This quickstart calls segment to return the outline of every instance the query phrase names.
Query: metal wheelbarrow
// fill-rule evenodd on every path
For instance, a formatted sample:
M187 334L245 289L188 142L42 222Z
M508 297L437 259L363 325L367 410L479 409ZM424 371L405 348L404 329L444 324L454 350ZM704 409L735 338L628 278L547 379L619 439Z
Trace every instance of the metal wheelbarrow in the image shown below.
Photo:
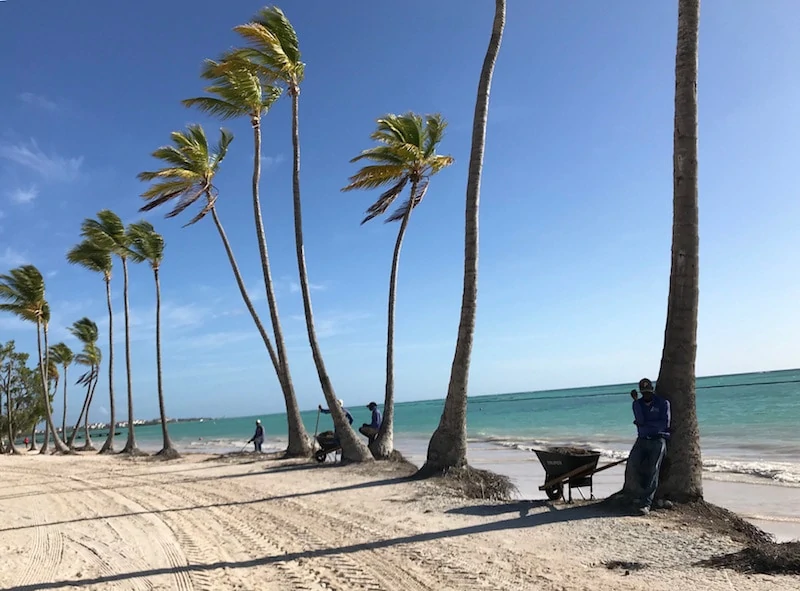
M549 500L557 500L564 497L564 486L567 485L568 493L568 502L572 503L572 488L590 487L590 499L594 499L593 490L593 475L607 469L625 462L628 458L598 467L600 452L579 448L560 448L556 447L543 450L534 450L545 471L545 483L538 489L545 492Z
M328 454L333 453L335 454L341 452L341 447L335 436L334 431L327 431L320 434L315 438L320 448L315 453L315 458L317 462L322 463L326 461Z

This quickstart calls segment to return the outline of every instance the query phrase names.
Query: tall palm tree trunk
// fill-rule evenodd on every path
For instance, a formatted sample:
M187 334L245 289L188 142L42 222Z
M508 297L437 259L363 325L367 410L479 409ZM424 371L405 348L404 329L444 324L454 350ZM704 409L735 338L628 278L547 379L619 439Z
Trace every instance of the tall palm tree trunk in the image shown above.
M255 309L249 296L231 247L225 231L217 214L214 205L211 209L212 217L224 247L242 298L258 330L267 349L273 364L277 368L281 367L279 359L268 335Z
M9 364L5 385L7 408L6 414L7 424L7 434L9 441L8 450L14 455L20 455L21 453L15 444L15 431L13 427L13 398L11 386L11 364Z
M668 447L667 461L658 495L682 502L702 498L702 464L696 408L695 371L699 293L699 243L697 134L698 126L697 85L700 0L678 0L678 29L675 74L675 94L673 180L674 186L671 270L664 344L656 392L671 402L673 434Z
M35 420L31 428L30 444L29 451L37 451L36 438L36 428L38 423L39 422Z
M132 378L130 347L129 304L128 271L126 258L122 258L123 276L123 286L124 292L123 296L124 304L125 342L126 372L127 383L128 429L126 444L121 453L136 455L141 453L136 443L134 422L135 418L133 405Z
M67 382L68 376L67 374L68 368L67 364L63 364L63 368L64 374L63 378L64 382L63 392L63 406L61 437L66 440L66 428L67 406Z
M108 361L109 383L109 432L105 441L99 452L100 454L109 453L114 453L114 439L116 424L115 402L113 378L114 355L113 340L113 311L111 293L111 276L106 274L105 278L109 324L109 349Z
M287 448L287 456L309 456L312 451L312 446L301 417L294 390L286 350L274 289L262 215L259 190L261 170L261 117L252 117L252 123L254 134L254 169L252 183L254 217L267 298L280 367L275 369L284 395L287 417L288 443Z
M95 377L92 381L86 403L84 417L84 424L85 442L81 449L88 451L93 451L95 448L92 441L89 428L89 414L94 394L99 378L99 366L97 366L95 370Z
M163 388L162 371L161 336L161 304L159 270L158 267L153 268L156 291L156 348L157 380L158 396L160 416L162 431L162 449L156 454L167 459L177 458L179 455L175 449L168 433L167 420Z
M397 281L401 249L405 233L407 229L413 207L409 207L401 222L394 250L389 285L387 329L386 376L383 420L378 435L370 448L374 457L381 459L389 457L393 451L394 382L394 331ZM415 180L411 187L411 200L409 204L413 205L413 199L416 194L418 184Z
M52 434L54 446L57 452L62 453L69 453L69 449L59 437L54 425L50 404L48 383L47 368L49 362L48 345L48 329L47 324L37 320L37 340L40 369L43 390L46 426ZM44 444L39 453L46 453L49 438L46 432ZM44 342L45 352L43 357L42 346L42 332L44 335Z
M299 88L295 85L289 88L292 100L293 183L293 200L296 253L301 291L309 343L323 393L331 413L342 447L342 459L351 462L367 462L373 460L370 450L358 437L347 421L343 411L339 405L323 360L316 334L304 251L304 243L302 223L302 209L300 185L299 103Z
M506 0L495 0L495 13L491 37L481 72L474 116L466 195L464 279L459 329L446 400L440 422L429 443L426 463L419 472L423 474L441 472L450 468L463 466L467 463L466 420L469 370L473 343L477 306L480 190L491 83L493 73L501 42L505 24Z
M75 440L80 428L81 423L88 414L88 409L92 391L91 383L87 385L87 389L79 416L69 438L67 445L72 448Z

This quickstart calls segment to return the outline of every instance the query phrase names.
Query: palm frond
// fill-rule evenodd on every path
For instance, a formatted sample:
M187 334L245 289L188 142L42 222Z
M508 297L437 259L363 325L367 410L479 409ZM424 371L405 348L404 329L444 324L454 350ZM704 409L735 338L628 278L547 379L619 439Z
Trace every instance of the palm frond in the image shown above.
M94 272L106 274L110 274L112 269L112 261L111 252L88 240L85 240L80 243L72 247L67 253L66 258L69 263L78 265Z
M89 344L93 345L98 341L99 334L97 324L87 317L86 317L74 322L72 326L68 327L69 332L79 340L85 346Z
M74 359L74 354L70 348L63 342L60 342L51 346L49 354L51 360L58 365L66 366L71 364Z
M404 176L398 183L383 193L375 203L367 209L366 216L361 222L362 225L378 216L383 214L395 200L405 187L408 181L408 176Z
M210 97L199 97L187 99L181 101L183 105L190 108L196 106L200 111L224 120L245 116L250 114L250 110L218 98Z
M356 173L350 177L348 185L341 190L348 191L356 189L374 189L396 181L403 177L408 172L403 166L393 165L369 165L363 167Z
M132 239L132 249L142 261L147 260L153 268L158 268L163 258L165 243L163 238L149 222L143 220L129 225L128 231Z
M43 277L37 268L32 265L23 265L9 271L9 273L0 275L0 311L5 311L14 314L23 320L33 322L49 322L49 307L45 298L45 285Z
M267 78L280 79L290 85L300 84L304 77L305 64L301 60L298 37L293 27L283 12L278 7L268 7L261 10L250 23L234 27L235 31L251 45L239 54L259 66L262 72Z
M427 191L428 185L427 179L419 184L413 197L411 196L396 209L385 221L385 223L389 223L402 220L409 212L409 208L412 210L417 207L424 197Z

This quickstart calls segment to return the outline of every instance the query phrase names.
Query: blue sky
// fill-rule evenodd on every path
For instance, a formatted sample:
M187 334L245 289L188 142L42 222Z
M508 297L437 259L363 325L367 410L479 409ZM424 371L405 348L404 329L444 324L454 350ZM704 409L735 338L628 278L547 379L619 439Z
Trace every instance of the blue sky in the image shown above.
M672 118L676 2L578 0L562 3L512 1L493 88L482 195L479 312L470 388L476 394L633 381L657 373L663 337L670 251ZM358 223L375 195L338 192L355 169L347 160L368 146L375 118L387 112L441 112L451 123L441 151L453 155L457 163L432 181L426 200L412 218L401 261L397 316L397 399L441 398L446 392L460 305L464 199L471 121L477 79L491 24L492 2L408 0L400 11L393 3L360 1L286 1L281 5L298 31L307 68L301 101L302 178L307 256L322 349L339 396L351 405L383 397L386 290L395 226ZM178 104L201 93L200 62L238 43L230 27L248 20L260 3L176 0L160 3L156 12L140 3L50 3L10 0L0 4L0 52L7 61L0 102L0 272L29 261L44 272L53 313L52 342L68 338L65 326L86 314L107 327L102 279L65 263L64 252L77 241L80 221L106 207L128 221L136 221L142 188L135 175L154 166L149 154L188 122L201 122L212 136L220 124ZM800 39L795 32L800 6L792 0L762 2L707 0L701 17L700 102L701 304L697 369L701 375L800 366L796 221L800 212L796 138L800 135ZM283 405L268 358L242 305L211 219L182 230L180 220L164 220L159 213L149 218L168 240L163 272L165 379L169 413L176 416L253 414L280 410ZM312 408L322 398L305 336L293 248L289 102L283 98L265 121L262 195L279 302L301 408ZM237 135L219 177L219 209L252 293L267 320L250 203L251 133L246 120L226 124ZM148 267L130 270L134 383L138 417L155 417L154 284ZM6 316L0 318L0 340L16 339L21 348L34 352L34 330ZM116 388L124 396L122 331L118 329ZM114 275L116 327L122 328L121 270ZM104 419L107 392L101 380L92 419Z

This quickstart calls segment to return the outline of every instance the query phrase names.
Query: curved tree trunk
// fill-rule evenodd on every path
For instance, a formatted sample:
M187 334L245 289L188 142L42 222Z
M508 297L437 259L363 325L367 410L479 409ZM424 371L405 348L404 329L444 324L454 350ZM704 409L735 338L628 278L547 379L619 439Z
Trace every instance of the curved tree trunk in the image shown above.
M4 385L5 385L7 408L6 416L7 422L7 433L9 441L8 450L14 455L20 455L21 453L15 444L15 431L13 427L13 399L11 385L11 364L9 363L7 378Z
M37 421L34 421L32 428L31 426L30 446L27 451L37 451L36 438L36 431Z
M359 438L348 422L338 402L321 354L315 330L304 250L304 244L302 224L302 210L300 186L299 106L299 87L291 86L289 90L292 100L293 179L293 197L296 255L307 330L310 346L323 393L327 402L337 432L342 446L342 459L351 462L367 462L373 460L370 450Z
M123 288L125 335L125 346L127 391L128 422L127 427L128 431L126 444L121 453L125 454L138 455L142 453L138 448L135 436L135 427L134 423L135 419L133 403L132 382L132 375L130 349L129 305L128 271L126 258L122 258L123 276Z
M156 454L167 459L173 459L179 457L179 453L175 449L169 436L167 424L167 417L165 407L162 376L161 332L161 305L159 271L158 266L153 268L156 291L156 348L157 380L158 396L160 416L162 431L162 449Z
M68 365L66 363L62 365L64 374L63 378L64 382L63 392L63 410L62 419L61 436L63 440L66 440L66 428L67 406L67 383L68 377L67 373L68 369Z
M51 431L50 430L50 426L48 422L45 422L44 438L42 446L39 453L44 454L48 452L49 448L50 435Z
M382 459L388 458L393 451L394 380L394 329L397 281L401 248L404 237L413 209L413 201L417 191L418 182L413 182L411 188L410 206L402 221L398 233L394 250L389 285L387 329L386 374L383 420L378 435L370 448L375 458Z
M95 376L90 386L86 402L84 416L84 422L85 444L79 449L86 451L92 451L96 449L93 444L91 439L89 427L89 414L94 394L99 378L99 365L95 371Z
M75 440L79 431L81 422L88 413L88 408L90 399L92 392L91 384L87 384L87 391L82 406L81 411L67 443L68 447L73 448Z
M466 426L466 414L469 372L477 308L477 300L480 190L491 82L495 64L499 51L505 23L506 0L495 0L495 12L491 37L484 61L480 77L474 116L466 195L464 277L460 322L448 390L440 422L429 443L426 462L420 471L423 475L465 465L467 461Z
M237 263L225 231L216 212L216 208L212 205L211 210L212 217L221 239L227 255L238 287L243 300L257 328L268 351L271 360L277 372L281 366L268 334L265 330L248 294Z
M70 453L69 449L59 437L54 425L50 404L48 382L48 378L46 369L49 362L48 341L48 329L47 324L37 321L37 340L40 369L43 390L46 426L51 432L56 452L63 453ZM44 444L39 453L45 453L48 445L48 437L46 432ZM43 357L41 338L42 331L44 335L44 342L45 352Z
M311 456L312 445L304 426L294 391L282 329L279 317L271 271L260 202L259 188L261 169L261 130L260 117L254 117L252 121L254 133L254 169L252 183L253 205L257 239L260 253L262 270L277 352L281 368L276 368L284 397L287 417L288 442L287 456Z
M107 305L109 322L109 350L108 361L109 383L109 432L105 441L99 452L100 454L109 453L114 453L114 439L116 424L115 402L113 378L114 351L113 342L113 311L111 293L111 277L108 273L104 278L106 286Z
M676 55L673 175L673 217L671 271L663 352L656 388L658 394L670 401L672 409L672 433L658 496L681 502L702 498L702 464L696 408L695 371L699 293L699 244L697 132L698 126L697 85L700 0L679 0L677 48Z

